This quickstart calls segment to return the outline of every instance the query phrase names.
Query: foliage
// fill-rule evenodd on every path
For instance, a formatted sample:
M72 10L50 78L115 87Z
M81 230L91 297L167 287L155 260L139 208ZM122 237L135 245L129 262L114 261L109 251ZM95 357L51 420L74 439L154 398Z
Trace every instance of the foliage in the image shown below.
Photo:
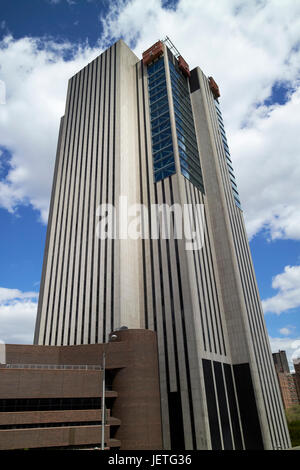
M289 431L292 445L292 447L300 446L300 405L294 405L294 406L286 410L286 413Z
M289 422L300 421L300 405L295 405L290 408L286 409L286 413L288 424Z
M291 421L293 422L289 422L288 425L290 436L292 447L300 446L300 421Z

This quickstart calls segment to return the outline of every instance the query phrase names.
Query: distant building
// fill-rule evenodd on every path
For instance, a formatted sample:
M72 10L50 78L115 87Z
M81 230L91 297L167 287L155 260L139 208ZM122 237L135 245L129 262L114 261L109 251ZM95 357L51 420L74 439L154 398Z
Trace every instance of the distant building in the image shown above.
M279 383L284 406L287 409L295 405L299 405L299 394L297 388L297 373L291 373L290 370L287 359L286 352L279 350L279 353L273 353L273 358L276 371Z
M287 359L286 352L284 351L279 350L278 353L273 353L273 357L275 368L277 373L290 373L290 371Z
M295 372L295 380L296 388L298 396L299 403L300 405L300 358L298 358L294 360L293 361Z
M278 378L282 395L283 401L285 408L289 408L295 405L299 405L299 400L296 385L295 378L295 374L289 373L283 372L285 373L278 373Z

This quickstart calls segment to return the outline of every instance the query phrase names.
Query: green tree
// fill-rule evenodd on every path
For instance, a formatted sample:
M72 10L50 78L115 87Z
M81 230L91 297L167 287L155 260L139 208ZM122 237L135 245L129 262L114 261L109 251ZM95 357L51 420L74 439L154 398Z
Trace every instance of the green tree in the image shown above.
M294 405L294 406L286 410L286 413L289 431L292 445L292 447L300 446L300 405Z

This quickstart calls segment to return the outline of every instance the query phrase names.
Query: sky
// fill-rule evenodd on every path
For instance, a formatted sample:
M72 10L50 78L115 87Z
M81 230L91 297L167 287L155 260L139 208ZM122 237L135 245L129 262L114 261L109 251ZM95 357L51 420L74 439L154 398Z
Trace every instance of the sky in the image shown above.
M300 67L300 2L296 0L143 0L0 0L0 343L32 343L37 306L59 122L64 110L68 79L121 37L140 58L142 52L159 39L169 36L192 69L199 65L206 75L212 75L218 84L221 92L220 102L245 218L246 226L272 351L285 350L291 367L293 358L300 357Z

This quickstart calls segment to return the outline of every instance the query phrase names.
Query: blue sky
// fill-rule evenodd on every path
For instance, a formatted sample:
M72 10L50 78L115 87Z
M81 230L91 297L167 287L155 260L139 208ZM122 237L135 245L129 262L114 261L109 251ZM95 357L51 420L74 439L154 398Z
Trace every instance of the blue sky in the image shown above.
M265 318L273 351L285 349L290 360L300 354L300 198L299 113L300 91L300 5L292 0L254 0L196 1L186 0L161 2L157 0L107 1L81 0L1 0L0 19L0 84L5 92L5 102L0 105L0 340L11 343L32 341L34 323L46 232L46 225L59 122L63 114L67 79L121 36L141 57L141 52L158 39L168 35L192 67L199 65L207 75L213 75L220 86L222 108L245 217L258 284L265 311Z

